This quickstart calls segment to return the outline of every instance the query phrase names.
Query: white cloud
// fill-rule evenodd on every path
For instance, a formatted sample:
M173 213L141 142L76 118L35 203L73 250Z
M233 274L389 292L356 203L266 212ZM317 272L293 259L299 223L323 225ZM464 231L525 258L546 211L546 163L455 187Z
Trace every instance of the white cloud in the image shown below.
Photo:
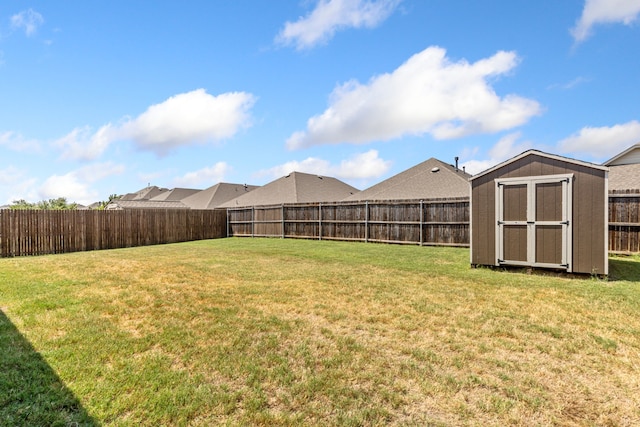
M118 132L110 123L101 127L97 132L93 133L91 127L87 126L75 129L68 134L54 142L54 145L62 149L62 157L68 159L93 160L100 157L117 136Z
M574 88L580 85L590 82L591 79L580 76L566 83L554 84L548 86L548 89L552 89L569 90Z
M37 31L38 27L44 23L44 19L42 15L30 8L12 16L10 19L11 27L16 30L23 29L27 36L33 36Z
M640 142L640 122L634 120L623 124L619 124L609 127L584 127L578 132L562 140L558 144L558 149L565 153L576 153L587 154L600 159L609 158L621 151L636 143Z
M582 14L577 22L575 27L571 29L571 34L578 43L584 40L590 35L593 26L598 24L609 23L622 23L628 26L635 21L640 13L640 0L586 0Z
M370 150L366 152L357 154L337 165L333 165L328 161L320 158L310 157L302 161L291 161L281 165L259 172L258 176L270 176L277 178L288 174L295 171L327 176L343 179L364 179L375 178L381 176L389 170L391 162L380 158L377 150Z
M74 202L87 205L99 200L99 193L90 187L95 182L113 175L121 174L124 170L123 166L109 162L105 162L86 166L63 175L53 175L46 179L42 185L38 188L38 195L41 200L56 199L54 198L65 197L68 202Z
M224 93L217 96L210 95L203 89L199 89L173 96L161 103L150 106L146 111L134 119L129 119L118 125L108 124L100 127L94 134L89 126L77 128L53 143L61 149L63 158L83 160L94 160L101 156L114 141L131 139L140 149L153 151L162 155L177 147L226 139L232 137L242 128L250 125L249 111L255 102L255 96L244 92L236 92Z
M217 96L209 95L203 88L190 92L176 95L159 104L153 105L138 117L123 125L121 129L123 136L132 138L140 148L154 151L163 154L171 149L181 146L212 141L217 141L232 137L242 128L250 125L249 110L255 102L255 97L249 93L241 92L224 93Z
M0 169L0 186L11 185L23 180L23 173L19 169L14 166L10 166L5 169Z
M332 38L336 31L348 28L373 28L386 19L394 10L401 0L319 0L314 10L309 13L306 17L302 17L295 22L286 22L284 27L275 39L277 43L288 45L294 44L299 50L313 47Z
M366 85L351 81L336 88L331 95L329 107L323 113L308 119L306 131L294 133L287 141L288 148L294 149L323 144L350 143L361 143L398 138L404 135L420 135L428 133L437 139L457 138L478 133L492 133L516 127L525 123L533 116L541 113L541 106L535 101L515 95L498 96L487 80L508 73L518 64L516 53L501 51L490 57L471 64L464 60L453 63L446 56L446 51L438 47L429 47L411 58L391 73L374 77Z
M18 133L11 131L8 131L0 133L0 146L3 146L13 151L22 152L41 152L41 146L37 141L24 138L24 136Z
M519 154L529 149L533 148L533 144L529 141L519 142L521 135L520 131L506 135L502 138L489 150L487 159L481 160L470 160L464 161L459 165L465 168L466 172L473 174L477 174ZM478 150L473 150L470 154L475 154Z
M187 173L181 177L176 178L174 181L176 187L182 187L199 188L203 186L209 187L210 186L223 181L226 174L228 174L232 169L226 162L219 162L212 166L204 168L199 170Z

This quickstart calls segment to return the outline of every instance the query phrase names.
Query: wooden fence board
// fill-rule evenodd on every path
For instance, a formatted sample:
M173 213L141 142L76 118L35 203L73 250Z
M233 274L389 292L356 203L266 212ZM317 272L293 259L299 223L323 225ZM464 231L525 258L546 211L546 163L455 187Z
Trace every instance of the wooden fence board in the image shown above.
M0 257L10 257L120 248L226 237L226 210L155 210L92 211L88 210L49 211L45 210L0 210Z
M623 191L609 193L609 250L613 252L624 253L635 253L640 252L640 190L631 191L627 190Z
M228 208L228 236L252 236L383 242L390 243L430 245L448 245L469 246L469 198L457 198L417 201L380 201L291 204L268 206L233 208Z

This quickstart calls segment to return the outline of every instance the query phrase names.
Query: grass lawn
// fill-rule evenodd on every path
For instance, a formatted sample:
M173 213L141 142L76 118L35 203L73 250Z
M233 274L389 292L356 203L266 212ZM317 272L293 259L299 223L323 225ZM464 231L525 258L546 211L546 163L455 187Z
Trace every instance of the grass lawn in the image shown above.
M640 425L640 257L611 258L611 278L603 280L469 268L469 250L320 241L235 238L150 247L0 260L0 425L434 425L529 425Z

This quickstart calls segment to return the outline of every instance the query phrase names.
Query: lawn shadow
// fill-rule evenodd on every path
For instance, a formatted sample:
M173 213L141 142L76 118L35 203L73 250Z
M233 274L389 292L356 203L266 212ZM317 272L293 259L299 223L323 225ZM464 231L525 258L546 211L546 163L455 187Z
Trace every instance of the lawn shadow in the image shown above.
M92 419L77 399L42 357L0 309L0 425L23 426L99 426L98 422Z
M618 257L609 260L609 279L616 281L620 280L623 281L627 281L640 282L640 262L632 258L626 258Z

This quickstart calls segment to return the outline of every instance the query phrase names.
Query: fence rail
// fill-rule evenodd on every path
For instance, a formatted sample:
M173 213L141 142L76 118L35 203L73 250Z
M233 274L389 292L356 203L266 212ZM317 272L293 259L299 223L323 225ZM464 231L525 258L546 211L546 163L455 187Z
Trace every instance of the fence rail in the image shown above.
M375 201L351 203L340 202L272 205L237 208L229 208L227 215L227 236L236 236L298 238L393 243L402 244L456 246L469 246L469 198L453 198L415 201Z
M609 250L613 252L624 253L635 253L640 252L640 190L636 190L628 191L611 192L608 199L609 209Z
M154 209L149 210L96 211L90 210L0 210L0 257L8 257L50 254L141 246L226 237L226 210L192 210Z

